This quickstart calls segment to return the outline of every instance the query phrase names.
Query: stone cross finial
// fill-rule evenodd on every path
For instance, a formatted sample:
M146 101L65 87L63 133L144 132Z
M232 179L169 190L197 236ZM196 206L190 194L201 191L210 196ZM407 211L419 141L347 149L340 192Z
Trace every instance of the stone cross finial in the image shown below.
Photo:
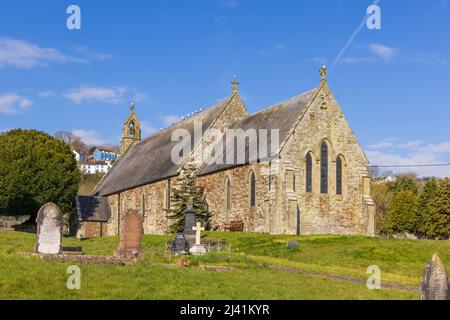
M233 84L233 88L232 93L234 94L238 93L238 86L239 82L236 75L234 75L233 80L231 83Z
M135 106L134 102L132 102L130 108L130 110L133 114L135 111Z
M197 222L195 227L192 228L192 230L196 231L196 241L195 245L198 246L202 245L201 244L200 237L201 239L201 231L203 231L206 229L202 227L200 222Z
M321 81L323 81L321 82L326 81L327 71L327 69L325 65L323 65L320 70L319 72L321 76Z
M187 209L189 210L193 210L193 199L194 198L190 197L187 204Z

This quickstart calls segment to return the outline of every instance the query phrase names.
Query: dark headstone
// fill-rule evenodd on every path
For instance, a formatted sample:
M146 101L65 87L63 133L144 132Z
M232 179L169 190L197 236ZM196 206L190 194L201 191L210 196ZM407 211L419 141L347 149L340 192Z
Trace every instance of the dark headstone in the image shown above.
M41 207L38 213L36 221L37 225L37 239L35 247L35 251L38 253L47 254L57 254L61 253L61 243L63 228L63 215L61 211L57 205L53 203L47 203Z
M173 254L188 254L189 252L189 247L190 249L189 243L186 239L184 234L182 233L178 233L175 238L175 239L172 240L171 246L171 250Z
M183 233L185 237L185 238L191 245L191 246L195 244L195 236L196 232L193 230L193 226L194 228L196 224L196 212L192 204L192 200L190 200L188 204L186 209L184 210L185 218L185 224Z
M140 257L141 246L142 232L143 226L142 217L138 210L133 210L129 209L131 210L127 210L126 214L121 217L120 226L120 240L119 247L115 255L117 257L124 259L132 259Z
M423 280L420 285L420 300L448 300L450 299L448 287L448 275L445 266L442 262L437 254L434 254L430 262L426 266L423 276Z
M287 244L287 248L297 248L299 246L299 242L297 241L288 241Z

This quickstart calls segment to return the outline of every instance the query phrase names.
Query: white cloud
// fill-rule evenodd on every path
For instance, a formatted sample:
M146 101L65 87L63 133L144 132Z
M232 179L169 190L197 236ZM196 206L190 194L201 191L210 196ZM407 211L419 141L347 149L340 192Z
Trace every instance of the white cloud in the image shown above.
M12 94L8 94L0 95L0 113L5 114L14 114L19 113L23 111L32 105L32 101L24 97L17 94L11 93Z
M65 64L63 63L74 62L80 63L87 62L85 60L69 56L62 53L56 49L52 48L45 48L29 42L21 40L8 38L0 38L0 67L9 66L26 69L38 66L46 66L52 63Z
M425 143L421 140L414 140L401 144L397 145L398 148L406 149L415 148L419 146L424 144Z
M169 126L175 123L180 121L181 119L181 117L177 115L161 115L163 116L159 116L159 118L165 126Z
M390 61L397 53L398 49L384 45L378 44L373 44L369 45L369 50L378 57L386 61Z
M76 46L72 48L77 52L83 55L86 59L91 60L99 60L99 61L112 59L113 57L112 55L94 51L85 46Z
M326 65L327 63L327 59L323 57L313 57L313 58L308 60L308 62L311 62L322 65Z
M72 135L73 134L81 139L85 144L90 145L103 145L107 143L96 131L92 130L75 129L73 130L72 131Z
M144 134L150 135L158 131L158 129L153 126L147 121L142 121L141 124L141 128Z
M138 91L134 89L123 86L107 87L85 86L81 86L79 87L70 89L63 93L63 96L68 99L77 104L85 103L99 102L109 104L120 104L129 101L141 102L147 100L146 94Z
M374 144L369 145L368 147L371 149L381 149L388 148L394 146L394 139L387 139L383 140Z
M236 8L238 5L238 0L220 0L219 4L220 3L223 6L230 8Z
M50 90L45 90L47 91L42 91L38 93L39 98L40 97L45 97L43 98L55 96L56 95L55 92L54 92Z
M396 166L444 164L450 163L450 142L446 141L436 144L425 144L421 139L399 144L394 144L391 139L385 139L374 146L382 146L378 149L382 149L389 144L389 151L375 150L373 149L365 152L370 161L371 165L389 166L394 165ZM417 166L413 167L388 168L397 173L411 172L415 172L420 176L450 177L450 166Z
M373 57L363 57L351 56L353 57L348 57L343 59L342 62L345 63L350 64L367 63L371 63L375 61L376 59Z

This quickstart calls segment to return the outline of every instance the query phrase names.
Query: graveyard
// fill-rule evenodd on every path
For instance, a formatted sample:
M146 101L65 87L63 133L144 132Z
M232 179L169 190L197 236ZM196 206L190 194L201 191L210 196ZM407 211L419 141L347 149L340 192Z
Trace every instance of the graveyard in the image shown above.
M44 260L35 253L36 234L19 232L1 231L0 236L0 298L7 299L225 299L419 299L419 287L425 266L434 253L438 253L444 264L450 264L450 243L446 241L411 240L364 237L338 236L271 236L264 234L220 232L201 232L201 243L222 243L222 251L210 250L206 255L171 255L170 244L175 235L143 235L141 240L140 259L133 264L119 265L103 263L79 263ZM62 238L62 247L82 247L85 256L113 256L121 242L118 236L82 240L66 237ZM381 289L369 290L366 285L367 267L375 264L381 268ZM66 285L68 275L67 268L75 264L81 268L81 289L69 290Z

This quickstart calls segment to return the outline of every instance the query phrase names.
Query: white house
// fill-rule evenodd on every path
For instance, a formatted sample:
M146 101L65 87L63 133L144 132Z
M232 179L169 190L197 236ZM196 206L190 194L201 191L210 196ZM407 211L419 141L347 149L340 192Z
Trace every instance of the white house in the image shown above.
M107 173L112 166L112 163L109 161L99 161L90 160L86 161L83 161L79 162L79 166L80 170L83 174L90 174Z

